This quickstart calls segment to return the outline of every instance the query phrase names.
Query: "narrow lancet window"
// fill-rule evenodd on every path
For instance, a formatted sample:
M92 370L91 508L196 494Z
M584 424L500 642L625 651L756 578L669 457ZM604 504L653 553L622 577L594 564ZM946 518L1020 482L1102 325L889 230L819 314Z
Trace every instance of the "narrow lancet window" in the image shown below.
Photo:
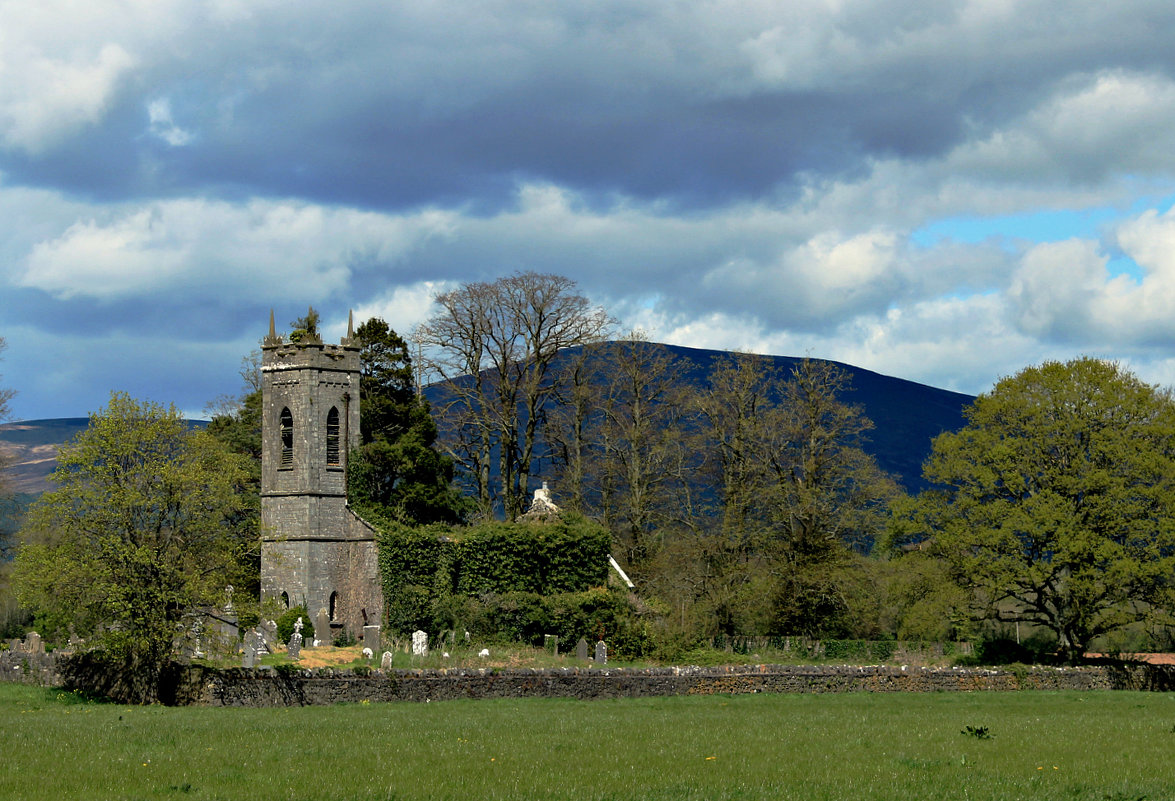
M340 436L339 413L336 407L332 407L328 413L326 427L326 461L327 465L334 466L340 465Z
M293 465L293 444L294 440L293 433L293 422L292 415L288 408L283 408L280 418L281 452L280 457L280 469L292 469Z

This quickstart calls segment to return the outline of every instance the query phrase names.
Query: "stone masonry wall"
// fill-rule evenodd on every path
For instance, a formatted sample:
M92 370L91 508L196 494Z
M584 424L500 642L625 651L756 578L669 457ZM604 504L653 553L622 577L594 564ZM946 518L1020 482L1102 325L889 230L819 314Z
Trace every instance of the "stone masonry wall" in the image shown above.
M939 669L833 666L803 667L762 665L714 668L680 667L651 669L431 670L370 671L365 674L340 670L253 670L198 671L190 675L184 695L196 704L219 706L292 706L342 703L536 697L565 697L581 699L644 697L668 695L770 693L987 691L1038 690L1172 689L1174 672L1150 666L1060 668L1034 668L1012 671L988 669Z
M252 707L325 705L343 703L539 697L589 699L692 695L775 693L994 691L1039 690L1175 690L1175 667L1128 663L1073 668L1037 667L1012 670L973 668L904 668L885 666L787 666L767 665L718 667L513 669L387 670L214 669L195 666L172 671L165 698L176 704ZM90 690L94 687L76 685L94 680L83 671L71 669L72 661L59 665L57 654L31 654L0 651L0 680Z
M30 684L41 686L58 686L62 683L57 670L57 654L51 652L32 653L14 650L2 650L0 654L0 681Z

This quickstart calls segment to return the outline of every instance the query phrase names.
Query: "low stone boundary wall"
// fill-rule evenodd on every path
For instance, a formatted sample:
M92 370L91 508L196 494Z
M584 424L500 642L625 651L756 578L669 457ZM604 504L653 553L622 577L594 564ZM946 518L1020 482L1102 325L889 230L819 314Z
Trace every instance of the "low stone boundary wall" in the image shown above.
M62 683L57 670L58 654L42 652L32 653L25 651L5 650L0 652L0 681L18 682L43 686L57 686Z
M1110 663L1084 667L978 668L934 668L875 666L799 666L767 665L712 667L513 669L371 670L274 668L224 669L176 665L165 673L166 691L159 696L167 704L254 707L324 705L343 703L537 697L591 699L680 695L770 693L997 691L1036 690L1175 690L1175 667L1137 663ZM0 680L104 692L82 654L68 663L69 655L0 651Z
M371 671L367 676L340 670L248 670L200 671L181 694L191 703L220 706L273 706L373 702L539 697L590 699L706 694L849 692L854 691L899 692L1053 690L1169 689L1171 671L1158 671L1166 677L1155 680L1151 666L1058 668L1034 668L1018 670L826 666L806 667L764 665L711 668L685 667L645 669L480 669Z

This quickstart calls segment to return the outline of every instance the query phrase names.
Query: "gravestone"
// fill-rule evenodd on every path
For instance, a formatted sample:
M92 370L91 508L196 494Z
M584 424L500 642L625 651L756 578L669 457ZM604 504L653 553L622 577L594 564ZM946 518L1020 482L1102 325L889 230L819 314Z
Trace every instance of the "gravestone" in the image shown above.
M315 647L324 647L332 645L331 630L329 617L326 608L320 608L316 617L314 625L315 635L314 643Z
M371 648L364 647L362 650L362 656L370 662L374 658L374 653Z
M596 643L595 648L594 660L598 664L607 664L607 648L605 642L601 640Z
M264 645L267 652L272 653L278 642L276 621L272 620L262 620L259 626L260 633L264 641Z
M253 635L253 645L258 654L271 654L275 652L274 643L276 639L276 631L272 637L268 636L266 630L263 626L252 629Z
M256 666L257 651L249 644L246 644L243 651L242 662L242 668L251 669Z
M389 651L384 651L381 658L381 669L387 670L392 668L393 660L393 654Z
M191 654L192 658L203 658L205 654L202 649L203 621L198 618L193 624L191 629L194 642L194 648Z
M44 653L44 645L41 637L37 632L33 631L27 634L25 642L25 650L31 654L39 654Z
M300 660L300 652L303 641L303 637L299 630L295 630L291 637L287 647L288 657L293 660ZM299 617L299 625L301 619ZM300 628L300 625L295 627Z
M576 659L583 661L587 661L589 658L588 644L584 638L580 638L577 643L576 650Z
M544 636L544 650L551 655L558 656L559 652L559 639L557 635L552 635L548 634Z
M380 629L379 625L365 625L363 628L363 642L364 646L371 649L373 653L378 653L382 650L381 646Z
M426 656L428 652L428 638L427 633L421 630L418 630L412 634L412 650L413 656Z

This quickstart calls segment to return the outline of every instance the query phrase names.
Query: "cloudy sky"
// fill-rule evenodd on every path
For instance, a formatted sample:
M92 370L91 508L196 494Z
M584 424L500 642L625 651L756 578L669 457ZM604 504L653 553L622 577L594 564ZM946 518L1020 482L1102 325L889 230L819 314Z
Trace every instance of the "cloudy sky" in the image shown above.
M649 0L445 0L281 3L274 0L0 0L0 334L9 344L0 368L18 418L81 416L104 405L112 388L198 413L210 398L239 390L238 363L265 332L272 307L281 326L313 304L337 338L352 307L359 319L378 314L403 333L425 318L436 291L525 269L567 275L625 326L675 344L828 358L972 394L1028 364L1084 354L1117 358L1154 383L1175 384L1175 47L1175 5L1163 0L790 0L660 3Z

